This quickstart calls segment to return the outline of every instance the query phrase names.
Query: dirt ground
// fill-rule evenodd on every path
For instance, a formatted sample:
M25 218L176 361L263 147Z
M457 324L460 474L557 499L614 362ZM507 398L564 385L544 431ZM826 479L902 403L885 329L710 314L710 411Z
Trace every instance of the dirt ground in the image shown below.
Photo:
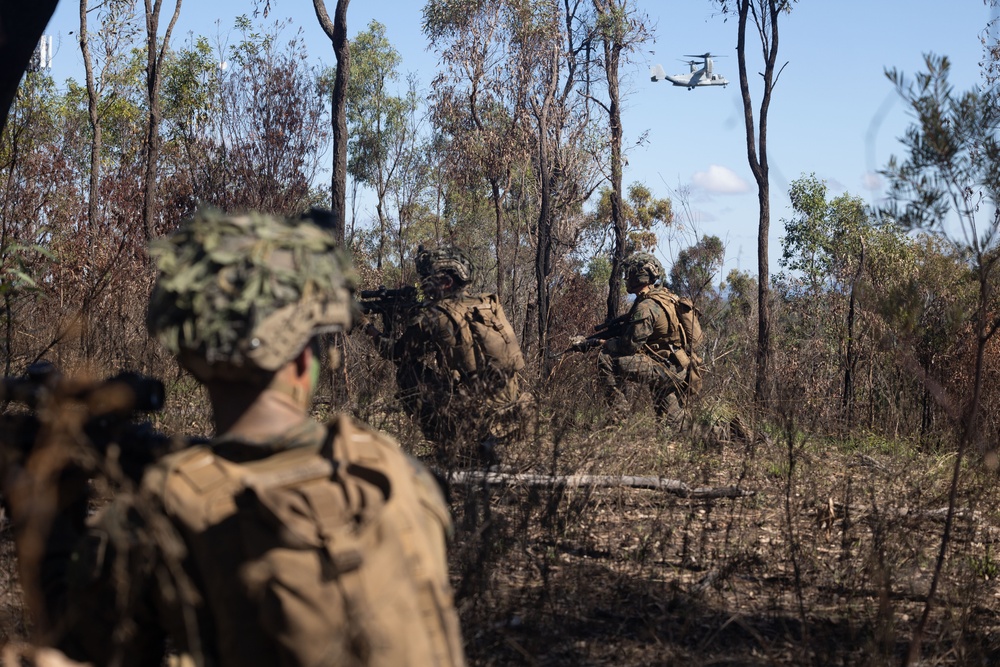
M926 601L941 543L954 453L913 450L899 443L818 441L798 433L719 442L697 428L680 434L664 432L650 413L628 424L604 426L584 415L563 443L542 442L524 459L538 458L538 452L562 451L556 472L662 476L705 488L737 486L753 494L743 498L693 499L657 491L622 488L539 488L514 485L453 491L458 531L453 555L459 604L471 662L477 665L898 665L906 653ZM965 468L947 556L922 640L923 665L1000 665L1000 635L995 474L974 461Z

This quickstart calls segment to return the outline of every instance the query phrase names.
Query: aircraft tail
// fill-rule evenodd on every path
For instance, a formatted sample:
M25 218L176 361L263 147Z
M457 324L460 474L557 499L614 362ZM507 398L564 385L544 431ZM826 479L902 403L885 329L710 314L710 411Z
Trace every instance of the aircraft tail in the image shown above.
M665 71L662 66L658 64L650 68L650 77L653 82L664 80L666 77Z

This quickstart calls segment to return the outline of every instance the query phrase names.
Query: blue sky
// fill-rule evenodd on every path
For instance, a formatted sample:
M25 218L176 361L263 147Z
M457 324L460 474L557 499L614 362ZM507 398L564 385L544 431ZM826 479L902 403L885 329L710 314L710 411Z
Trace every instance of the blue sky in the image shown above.
M774 91L769 117L768 148L771 173L771 272L777 272L783 219L792 216L786 192L790 181L812 172L827 182L831 197L847 191L875 204L883 193L876 173L900 147L898 142L910 120L883 71L892 66L910 75L922 69L925 52L947 55L952 63L952 85L961 92L978 83L982 33L993 11L981 0L801 0L780 22L779 65L787 62ZM662 197L686 190L688 215L681 216L684 232L664 240L659 251L664 262L697 234L717 234L727 245L727 267L756 272L757 194L747 160L737 69L735 19L724 20L709 0L639 1L639 5L655 26L656 38L623 73L623 87L628 87L623 118L626 140L632 143L624 183L644 182ZM422 1L416 0L353 0L347 13L350 36L364 29L372 18L381 22L402 57L401 72L415 73L423 87L429 86L437 64L420 31ZM229 32L236 16L253 11L251 2L186 0L174 38L176 44L192 32L210 37ZM660 63L669 74L687 71L682 55L707 51L721 55L714 68L734 83L725 88L686 89L649 81L648 68ZM54 35L56 53L52 72L57 81L82 75L82 64L73 34L78 26L79 3L62 0L45 34ZM327 39L321 31L309 0L273 0L270 19L287 18L303 30L309 54L327 64L335 62ZM748 64L753 86L762 67L756 44ZM173 11L173 2L165 0L164 15ZM646 132L646 142L633 145ZM755 114L760 103L755 89ZM331 12L335 0L326 0Z

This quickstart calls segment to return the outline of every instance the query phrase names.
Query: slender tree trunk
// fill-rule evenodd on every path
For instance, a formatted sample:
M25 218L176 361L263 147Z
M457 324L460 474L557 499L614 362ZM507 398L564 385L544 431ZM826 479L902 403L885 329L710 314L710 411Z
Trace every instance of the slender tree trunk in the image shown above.
M324 0L313 0L315 12L322 28L331 41L337 64L332 95L333 162L331 189L331 208L334 218L334 232L339 243L344 243L346 227L346 195L347 149L346 94L350 71L350 46L347 37L347 11L350 0L337 0L334 20L330 19L325 7Z
M621 45L604 39L604 59L609 99L609 120L611 140L611 221L614 233L614 247L612 257L607 304L607 319L611 320L619 315L622 297L622 288L621 273L625 257L627 222L624 217L622 201L623 197L622 137L623 133L621 118L619 80L619 70Z
M855 317L857 288L864 266L865 253L863 243L858 268L852 282L849 300L847 327L847 339L844 384L843 406L846 411L846 424L848 429L852 428L854 400L854 380L853 373L855 365Z
M777 77L775 66L778 48L778 17L781 0L738 0L738 37L737 50L741 96L743 101L748 160L758 188L759 217L758 236L758 331L755 397L759 404L766 406L770 399L771 327L768 245L770 220L768 166L766 145L768 112L773 86ZM759 138L756 132L746 62L746 35L748 20L751 14L760 39L765 59L759 121Z
M539 115L539 144L538 151L540 186L540 204L538 216L537 246L535 260L537 333L538 353L542 358L546 349L549 308L548 277L550 272L551 256L552 212L551 197L550 162L547 120L547 108L543 108L543 112Z
M159 16L163 0L145 0L145 12L147 35L147 94L149 113L147 131L147 152L144 185L143 230L147 242L152 238L154 230L154 221L156 206L156 185L160 147L159 127L161 118L160 99L160 91L162 76L161 66L168 47L171 34L179 16L182 0L176 0L175 8L162 42L157 49L157 39Z
M87 28L87 0L80 0L80 19L79 42L85 68L85 77L88 100L88 116L92 131L92 135L90 155L90 173L88 199L88 215L87 226L88 230L97 224L100 177L100 157L102 146L101 126L98 110L99 97L94 78L92 59L89 47Z
M495 248L496 270L496 292L498 299L502 300L504 271L501 250L503 246L503 216L501 202L500 203L501 193L499 184L496 178L490 178L491 192L491 196L493 203L495 222Z
M537 296L537 308L538 356L543 360L547 346L547 335L549 315L549 290L548 279L551 269L552 221L552 157L550 153L552 147L549 135L550 112L556 93L558 83L557 54L551 53L550 79L543 100L536 113L538 126L538 163L540 191L535 269Z

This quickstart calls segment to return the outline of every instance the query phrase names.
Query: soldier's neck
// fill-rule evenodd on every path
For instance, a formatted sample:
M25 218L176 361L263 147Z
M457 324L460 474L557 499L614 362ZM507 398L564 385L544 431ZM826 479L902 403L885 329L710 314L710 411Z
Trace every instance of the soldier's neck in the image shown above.
M252 442L264 442L276 437L307 420L312 397L311 385L306 377L295 372L293 364L288 364L276 373L270 384L264 390L236 383L209 383L207 387L212 405L216 436L234 437Z
M290 429L301 424L308 419L307 411L288 394L270 389L266 389L248 401L234 401L232 395L221 402L213 400L213 415L217 437L224 436L251 442L266 442L284 434Z

